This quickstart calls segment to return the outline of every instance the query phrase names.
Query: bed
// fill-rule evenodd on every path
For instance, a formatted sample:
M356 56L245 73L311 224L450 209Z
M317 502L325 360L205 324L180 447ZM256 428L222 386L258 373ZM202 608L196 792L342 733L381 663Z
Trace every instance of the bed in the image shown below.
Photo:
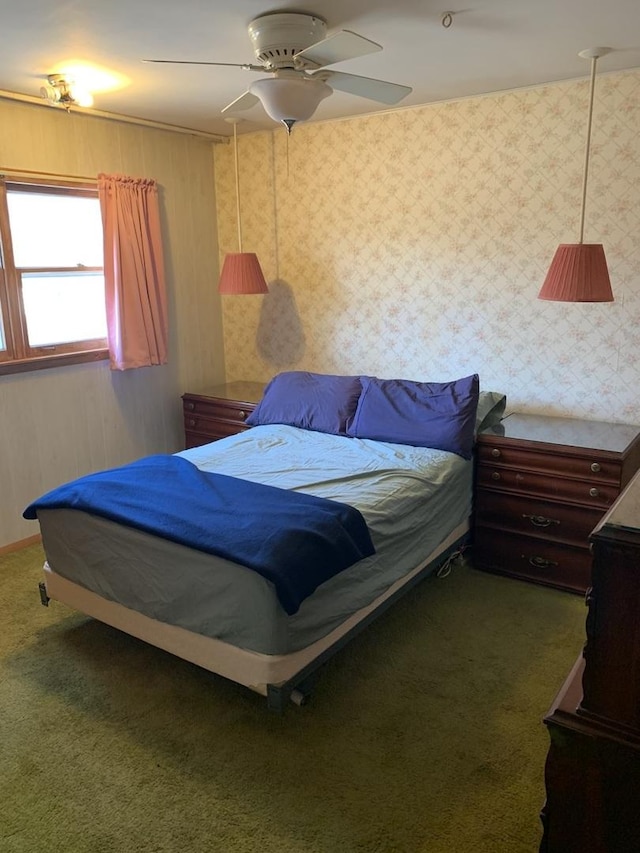
M43 604L54 598L80 611L266 696L269 707L280 711L289 700L304 703L320 665L428 573L437 569L467 542L472 499L473 454L406 443L407 436L384 426L383 437L366 437L373 431L364 416L356 420L368 377L332 377L294 372L274 378L256 412L251 430L173 455L171 466L221 481L265 490L265 494L349 508L364 523L372 551L354 552L346 563L319 580L313 576L309 555L297 543L285 549L309 586L294 600L284 597L278 579L251 566L245 549L236 560L227 551L194 547L162 526L153 530L74 501L59 501L59 489L34 502L24 514L39 521L46 558L41 594ZM472 438L482 423L495 422L504 410L504 395L477 391L464 414L467 432ZM226 529L244 525L239 538L247 540L249 529L259 543L271 537L268 527L256 533L249 490L234 506L226 494L222 499L230 514L222 522ZM337 416L326 422L326 406L336 414L329 381L349 379L349 394L339 387ZM277 392L286 400L296 399L296 412L283 411ZM170 495L173 505L185 504L184 492L179 486Z

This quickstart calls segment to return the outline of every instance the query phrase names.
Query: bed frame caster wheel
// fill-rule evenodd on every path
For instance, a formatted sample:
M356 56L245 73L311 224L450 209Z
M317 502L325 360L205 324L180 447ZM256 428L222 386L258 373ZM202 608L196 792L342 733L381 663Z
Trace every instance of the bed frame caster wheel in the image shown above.
M293 689L290 695L290 698L293 703L299 706L307 705L310 700L311 696L310 692L304 692L299 689Z

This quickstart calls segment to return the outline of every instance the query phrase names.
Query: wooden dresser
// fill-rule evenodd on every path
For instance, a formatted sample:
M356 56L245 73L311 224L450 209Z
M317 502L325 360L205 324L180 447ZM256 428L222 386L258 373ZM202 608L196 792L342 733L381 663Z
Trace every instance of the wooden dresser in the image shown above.
M478 435L475 501L474 564L479 568L584 594L589 584L591 563L588 539L590 533L640 466L640 427L535 415L511 414L499 424Z
M637 853L640 849L640 476L639 472L592 533L593 561L592 585L587 596L586 646L544 720L551 737L545 772L547 800L542 811L543 835L540 853Z
M264 384L244 381L239 381L218 385L198 393L186 393L182 396L185 434L185 448L197 446L237 433L247 428L245 421L248 415L254 410L264 391Z

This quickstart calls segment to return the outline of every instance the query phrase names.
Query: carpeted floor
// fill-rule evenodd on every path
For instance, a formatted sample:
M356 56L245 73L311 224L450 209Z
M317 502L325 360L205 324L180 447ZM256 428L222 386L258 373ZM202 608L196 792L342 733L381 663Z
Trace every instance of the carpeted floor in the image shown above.
M540 837L539 810L544 799L543 770L548 740L541 719L583 645L585 608L580 597L474 571L461 560L447 579L428 579L324 667L311 704L278 716L267 711L263 698L54 603L41 607L37 588L43 556L38 545L0 559L0 736L0 852L7 853L337 853L536 853Z

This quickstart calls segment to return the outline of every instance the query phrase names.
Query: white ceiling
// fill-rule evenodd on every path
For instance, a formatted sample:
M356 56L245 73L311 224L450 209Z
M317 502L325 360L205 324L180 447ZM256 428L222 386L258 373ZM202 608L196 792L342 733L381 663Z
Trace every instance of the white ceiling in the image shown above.
M255 61L246 28L251 19L270 11L297 11L318 16L326 20L329 34L347 28L383 45L383 51L335 65L334 69L413 86L413 92L397 106L410 106L589 75L589 62L576 56L581 49L604 45L615 51L599 60L598 73L640 66L640 0L476 0L448 5L449 0L320 0L304 4L283 0L85 0L3 0L0 42L0 90L36 96L49 73L68 60L91 62L126 76L129 84L115 91L95 93L95 109L227 135L233 131L219 112L261 75L236 68L144 64L144 57L244 63ZM374 112L389 108L350 94L335 92L319 106L312 121ZM238 132L277 126L257 106L247 113ZM442 14L453 11L453 25L442 27Z

